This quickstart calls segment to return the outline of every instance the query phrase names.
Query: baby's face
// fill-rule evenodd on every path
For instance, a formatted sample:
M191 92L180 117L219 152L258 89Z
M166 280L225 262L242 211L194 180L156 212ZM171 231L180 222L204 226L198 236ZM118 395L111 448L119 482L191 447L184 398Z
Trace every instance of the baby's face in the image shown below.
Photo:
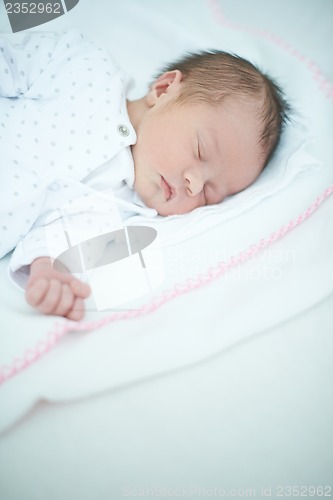
M258 120L249 106L228 102L216 108L209 107L202 104L189 104L178 106L172 105L172 98L165 93L163 99L158 100L145 114L137 129L137 142L132 148L135 167L135 189L147 206L154 208L162 215L183 214L201 206L219 203L227 196L243 190L255 180L263 168L262 153L259 141Z

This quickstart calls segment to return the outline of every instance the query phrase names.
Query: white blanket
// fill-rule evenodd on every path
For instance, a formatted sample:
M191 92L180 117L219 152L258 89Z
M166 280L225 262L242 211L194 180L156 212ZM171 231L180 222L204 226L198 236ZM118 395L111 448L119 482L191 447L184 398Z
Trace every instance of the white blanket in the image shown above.
M151 9L151 3L130 1L118 8L117 19L111 18L112 27L101 31L88 23L88 4L82 0L75 17L77 24L116 51L117 58L130 64L129 70L138 80L137 93L144 91L144 83L156 67L188 50L212 47L233 51L253 60L279 78L292 102L302 115L286 132L278 155L262 177L248 190L224 202L221 206L197 210L185 216L157 220L155 225L161 237L166 273L165 281L158 290L127 305L123 309L138 309L170 290L180 283L173 297L153 312L126 320L107 322L110 311L103 312L89 311L81 333L67 334L47 353L31 364L36 357L36 343L47 340L49 331L55 333L55 323L59 324L58 333L73 325L65 320L39 316L25 304L22 292L11 287L6 275L7 258L0 261L1 285L1 366L8 366L2 372L4 378L19 371L0 386L1 427L5 428L19 418L40 399L58 401L79 398L188 365L203 359L238 341L275 325L301 312L332 292L333 258L332 197L328 197L313 215L255 258L228 271L221 277L187 294L191 284L185 281L190 277L197 279L196 284L204 284L209 268L229 259L264 239L302 214L318 196L333 183L331 137L333 124L332 113L332 93L328 93L324 72L314 71L306 54L295 52L270 38L221 23L217 13L213 14L210 3L197 2L195 16L188 16L189 3L177 3L178 21L162 4ZM116 42L124 37L121 21L130 18L135 19L140 35L137 39L136 53L143 56L133 58L132 48ZM177 35L151 43L152 30L155 25ZM71 22L71 17L57 21L59 28ZM144 219L136 216L129 223L141 224ZM39 345L40 354L52 345ZM23 367L22 356L29 367L19 372Z

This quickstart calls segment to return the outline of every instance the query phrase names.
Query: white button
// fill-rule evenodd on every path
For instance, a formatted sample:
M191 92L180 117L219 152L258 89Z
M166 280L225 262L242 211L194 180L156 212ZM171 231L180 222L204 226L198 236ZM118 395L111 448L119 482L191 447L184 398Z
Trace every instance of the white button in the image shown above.
M121 123L118 127L118 132L121 136L126 137L128 136L130 132L127 126L122 124Z

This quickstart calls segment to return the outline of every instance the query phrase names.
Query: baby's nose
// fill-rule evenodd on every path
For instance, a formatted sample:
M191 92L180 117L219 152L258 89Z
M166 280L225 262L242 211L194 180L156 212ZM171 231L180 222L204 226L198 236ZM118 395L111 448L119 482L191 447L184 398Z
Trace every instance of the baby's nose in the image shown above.
M202 191L203 187L203 183L202 179L198 176L187 176L185 183L186 187L187 194L192 197L197 195Z

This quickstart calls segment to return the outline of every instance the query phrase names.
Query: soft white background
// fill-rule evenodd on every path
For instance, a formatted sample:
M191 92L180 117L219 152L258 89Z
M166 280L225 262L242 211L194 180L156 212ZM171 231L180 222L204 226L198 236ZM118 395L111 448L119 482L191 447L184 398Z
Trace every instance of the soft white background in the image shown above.
M41 404L2 437L0 444L0 491L2 499L29 500L68 498L103 500L122 497L123 488L129 486L135 488L159 487L172 488L257 488L257 498L263 485L327 485L331 481L333 468L332 445L332 400L331 393L332 365L331 361L333 297L321 295L306 311L271 329L260 328L255 335L243 340L199 363L152 379L142 380L92 398L69 404ZM332 77L332 59L331 55L333 7L332 1L225 1L220 2L228 18L277 32L303 53L313 56L326 75ZM307 290L325 270L317 263L318 249L310 236L321 234L324 245L331 241L333 204L330 199L304 226L301 233L306 245L314 247L309 259L304 261L303 275L297 275L296 293L306 296ZM79 18L83 29L102 39L107 25L90 24L91 18L85 15L89 1L82 1L68 16L74 21ZM135 50L135 39L130 29L119 25L119 46L115 47L120 56L122 51ZM208 331L223 334L225 326L223 315L199 318ZM151 45L161 34L161 29L148 24L141 29L151 31ZM160 12L178 9L176 1L158 5ZM292 302L284 302L283 295L275 307L292 312ZM176 30L165 35L165 42L177 45ZM195 11L196 1L188 2L189 20ZM326 268L327 292L333 275L331 268ZM188 311L191 300L188 295L184 300L184 310ZM293 247L293 239L275 250ZM180 316L182 330L187 328L187 318ZM167 308L160 316L162 322L172 310ZM172 347L177 358L177 343L174 337ZM145 318L147 332L153 319ZM142 73L151 71L148 60ZM94 2L101 9L108 2ZM57 368L61 379L62 366L58 364ZM204 22L199 35L204 36ZM118 3L112 2L116 13ZM51 29L58 29L54 22ZM149 5L148 0L139 3ZM39 363L48 363L47 358Z

